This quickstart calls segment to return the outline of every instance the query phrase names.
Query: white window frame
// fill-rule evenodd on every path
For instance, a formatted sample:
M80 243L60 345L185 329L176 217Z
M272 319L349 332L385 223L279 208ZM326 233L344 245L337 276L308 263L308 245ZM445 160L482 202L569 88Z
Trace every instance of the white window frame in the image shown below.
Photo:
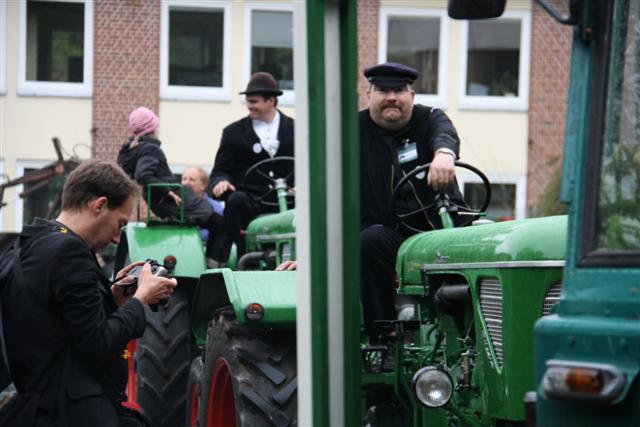
M528 110L529 81L530 65L531 31L531 11L507 11L497 20L506 19L518 19L521 21L520 44L519 72L518 81L518 96L514 97L496 96L470 96L466 94L467 69L469 25L468 21L461 22L460 52L459 91L460 96L459 105L459 109L478 110L491 110L524 111Z
M266 3L255 1L245 3L245 10L244 35L245 44L244 49L244 82L248 82L251 76L251 52L252 30L252 11L278 11L291 12L293 21L294 5L290 3ZM283 94L279 98L278 105L290 106L294 106L295 102L295 90L283 90ZM294 77L294 89L295 87L295 75Z
M92 96L93 69L93 0L44 0L51 1L69 3L84 3L84 36L83 79L83 83L67 82L59 82L31 81L26 79L27 43L27 0L21 0L19 6L19 64L18 95L25 96L44 96L67 97L78 97L83 98Z
M7 34L6 15L7 1L0 1L0 96L5 95L6 91L6 68L7 46ZM1 223L1 216L0 219L0 230L2 226Z
M515 219L518 220L526 218L526 195L527 179L525 175L501 174L496 173L492 174L486 174L490 184L510 184L515 185L516 189L515 194L515 205L514 207ZM466 171L459 173L457 173L456 176L460 190L464 194L464 187L466 183L482 184L482 180L473 173Z
M24 191L24 185L22 184L16 186L16 194L15 217L15 230L22 230L23 224L24 199L18 196ZM27 168L39 169L51 163L51 161L43 160L18 160L16 163L16 176L19 177L23 176Z
M161 17L160 72L160 99L171 100L200 101L229 101L231 97L230 89L231 85L231 17L231 2L214 0L163 0L161 4ZM223 11L223 59L222 68L223 78L221 87L170 85L169 80L169 9L191 11Z
M445 110L447 106L447 76L449 43L448 39L449 29L449 19L445 9L416 8L387 7L380 7L379 26L378 61L380 63L387 62L388 22L390 17L431 18L440 18L440 33L438 51L439 58L438 69L438 88L436 95L428 94L420 94L416 93L415 99L415 103L437 107Z

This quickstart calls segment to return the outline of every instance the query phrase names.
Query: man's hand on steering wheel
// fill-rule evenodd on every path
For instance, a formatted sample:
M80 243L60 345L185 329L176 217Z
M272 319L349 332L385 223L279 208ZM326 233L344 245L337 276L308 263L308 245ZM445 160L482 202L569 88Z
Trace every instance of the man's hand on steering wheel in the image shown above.
M444 190L455 180L455 170L454 157L451 153L440 151L435 154L430 166L427 178L427 183L436 191Z
M217 198L218 198L226 192L229 191L234 191L236 190L235 186L228 181L224 180L225 181L221 181L215 185L212 191L213 196Z

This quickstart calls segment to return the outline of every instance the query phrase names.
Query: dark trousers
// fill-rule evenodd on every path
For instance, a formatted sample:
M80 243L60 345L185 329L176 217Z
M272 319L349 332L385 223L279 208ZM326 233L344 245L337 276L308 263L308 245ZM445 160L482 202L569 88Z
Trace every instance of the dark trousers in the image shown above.
M239 258L246 253L246 245L244 235L247 227L252 220L261 214L279 212L278 206L266 206L255 200L247 193L243 191L234 191L227 198L225 204L225 221L231 237L236 246L238 260Z
M361 251L361 299L363 308L365 332L373 339L372 322L376 320L391 320L396 318L394 302L396 293L394 284L395 264L397 252L405 237L393 228L378 224L367 227L360 231Z
M206 256L220 262L227 262L229 255L232 243L230 231L227 227L226 222L224 217L214 212L207 221L199 225L203 228L209 229L209 233L206 245Z

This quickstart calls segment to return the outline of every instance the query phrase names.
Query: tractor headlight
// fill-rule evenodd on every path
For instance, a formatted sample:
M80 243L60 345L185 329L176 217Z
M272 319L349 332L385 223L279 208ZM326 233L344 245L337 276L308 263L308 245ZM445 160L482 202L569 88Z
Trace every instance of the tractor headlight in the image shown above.
M417 371L412 380L412 388L418 400L427 407L432 408L436 408L444 406L451 398L453 391L453 384L451 378L448 373L433 366L426 366Z

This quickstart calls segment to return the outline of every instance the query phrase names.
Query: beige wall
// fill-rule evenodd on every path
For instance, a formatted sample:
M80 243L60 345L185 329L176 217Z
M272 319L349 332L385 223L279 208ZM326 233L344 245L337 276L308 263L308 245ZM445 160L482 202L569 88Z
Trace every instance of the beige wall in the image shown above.
M18 2L5 2L7 8L6 21L7 25L6 94L0 97L0 157L4 162L4 172L15 178L17 160L35 160L50 161L55 159L50 137L58 136L69 153L76 143L90 143L91 113L91 99L17 96L18 68ZM231 78L231 100L222 102L205 102L161 100L159 111L161 122L159 134L170 163L178 169L194 163L210 169L215 156L223 127L246 115L242 95L237 94L246 87L245 44L245 1L233 1L231 8L232 21ZM458 109L459 90L457 77L460 59L456 48L460 43L460 22L450 20L448 37L450 49L448 57L447 112L458 129L462 141L461 154L464 161L474 164L494 177L502 175L525 176L527 160L527 112L474 111ZM446 1L423 1L381 0L381 6L446 8ZM15 222L15 203L0 211L4 230L13 230ZM531 0L509 1L509 10L527 10L531 8ZM294 107L285 105L280 108L288 115L295 116ZM90 151L79 147L78 154L87 159ZM4 200L15 198L13 190L9 190Z
M505 175L526 175L527 164L528 112L476 110L462 110L457 108L461 94L459 92L459 79L460 57L459 52L455 47L461 45L461 22L449 18L448 36L449 46L447 69L448 70L446 112L456 127L461 139L461 160L470 163L489 174L494 176ZM443 9L447 7L447 1L389 0L381 0L381 7L403 7ZM531 0L509 0L507 10L531 10Z
M231 8L232 23L231 28L232 47L231 64L231 100L222 102L209 101L203 102L189 102L166 100L160 100L160 112L161 126L159 135L163 142L163 147L168 158L173 165L184 166L192 164L202 165L208 168L212 166L219 144L223 128L229 124L247 115L247 111L243 101L245 96L237 94L246 88L247 81L245 77L245 40L246 36L245 19L245 1L233 1ZM294 106L279 105L284 114L294 117Z
M17 96L18 79L19 47L18 37L19 7L17 1L6 1L6 33L7 39L5 95L0 96L0 158L4 163L4 173L15 179L17 172L17 164L21 161L36 161L49 162L55 160L56 156L51 140L55 136L59 137L66 151L71 152L74 145L81 143L89 145L91 141L90 135L91 123L91 100L78 98L39 97ZM16 201L0 210L0 217L2 217L2 230L15 230L15 221ZM16 188L7 189L4 200L13 200L16 196ZM87 147L78 147L78 154L86 159L91 155Z

